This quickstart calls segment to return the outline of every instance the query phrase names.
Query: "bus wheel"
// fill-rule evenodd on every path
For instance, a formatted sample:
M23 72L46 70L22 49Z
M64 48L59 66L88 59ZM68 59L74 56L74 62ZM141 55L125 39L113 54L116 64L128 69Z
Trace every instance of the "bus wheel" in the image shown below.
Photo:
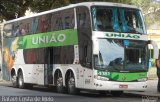
M56 88L58 93L63 93L64 91L63 83L63 79L61 73L58 73L57 79L56 82Z
M118 97L122 95L123 93L123 91L111 91L111 94L116 97Z
M16 87L14 88L18 87L17 78L15 74L11 76L11 80L13 85L13 87Z
M20 72L18 74L18 84L19 88L25 88L24 79L23 78L23 74L24 73Z
M75 78L72 76L74 75L70 76L69 75L67 83L68 89L68 93L71 94L77 94L79 92L77 88L75 86Z

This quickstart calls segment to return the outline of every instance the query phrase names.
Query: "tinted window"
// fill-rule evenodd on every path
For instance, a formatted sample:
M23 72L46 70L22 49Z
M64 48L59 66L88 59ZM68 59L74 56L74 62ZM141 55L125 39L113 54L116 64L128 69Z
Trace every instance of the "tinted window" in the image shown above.
M39 48L35 49L25 49L23 50L24 60L26 64L44 64L45 58L44 48Z
M79 57L80 63L81 65L86 67L91 68L92 56L92 44L91 35L92 37L91 31L91 27L89 11L87 7L77 7L76 9L77 13L76 11L77 15L77 24L78 36L79 52Z
M50 63L57 64L73 64L74 58L74 46L72 45L70 46L64 46L58 47L54 47L52 51L53 51L53 62Z
M5 24L4 27L4 35L5 37L9 37L13 36L11 37L19 36L27 34L33 34L47 32L60 30L69 29L73 29L74 27L75 22L74 15L74 9L72 8L70 9L68 9L59 11L52 13L47 14L39 16L26 19L14 22L9 24Z
M52 47L52 50L50 50L50 56L49 55L51 62L50 60L50 64L73 64L74 58L74 46L63 46L59 47ZM48 64L47 63L45 60L46 56L48 52L49 51L45 51L45 50L49 50L48 48L40 48L36 49L24 49L23 55L24 53L24 59L26 64L46 64L44 63Z

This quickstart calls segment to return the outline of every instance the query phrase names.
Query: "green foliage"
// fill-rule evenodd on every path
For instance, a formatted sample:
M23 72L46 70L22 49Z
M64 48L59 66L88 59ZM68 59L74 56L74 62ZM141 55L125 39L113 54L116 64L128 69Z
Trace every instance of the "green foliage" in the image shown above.
M139 7L142 11L144 16L146 27L149 28L150 26L151 25L152 25L158 22L160 18L159 19L160 15L160 9L159 11L160 7L160 3L154 2L152 1L154 0L130 0L133 2L131 3Z
M130 0L34 0L33 4L32 2L31 10L35 12L39 12L46 11L47 10L56 8L64 6L71 4L83 2L96 1L111 2L127 3L130 3Z
M2 19L8 20L15 19L17 17L25 16L24 15L26 10L30 8L32 12L40 12L56 8L64 6L71 4L82 2L97 1L114 2L121 3L132 4L138 6L142 11L145 17L145 21L147 25L147 27L152 24L158 21L160 18L159 19L160 13L160 9L158 12L157 9L160 8L160 4L159 3L151 2L154 0L0 0L0 21L2 21ZM157 13L154 13L155 12Z
M0 17L1 19L0 20L2 21L2 18L6 20L16 19L14 18L19 17L24 16L25 12L28 8L29 6L30 8L30 4L31 4L33 0L0 0Z
M56 8L64 6L71 4L82 2L97 1L115 2L127 3L131 0L0 0L0 19L2 22L2 19L8 20L15 19L17 17L25 16L24 15L26 10L30 8L33 12L40 12L45 11L47 10Z

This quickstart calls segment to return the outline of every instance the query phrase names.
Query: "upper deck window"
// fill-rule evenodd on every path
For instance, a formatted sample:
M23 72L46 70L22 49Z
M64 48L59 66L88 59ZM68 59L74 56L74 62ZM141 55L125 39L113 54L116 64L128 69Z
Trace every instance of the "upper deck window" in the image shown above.
M91 10L92 14L93 26L93 30L98 31L108 31L113 32L130 33L135 33L142 34L146 33L141 13L138 9L125 8L115 7L111 7L97 6L93 6Z
M69 8L69 9L60 10L55 12L47 13L39 16L27 18L28 19L18 20L18 19L15 21L10 23L6 23L4 26L4 37L12 37L21 36L29 34L36 34L48 32L55 31L57 31L69 29L74 29L75 23L74 10L73 8Z

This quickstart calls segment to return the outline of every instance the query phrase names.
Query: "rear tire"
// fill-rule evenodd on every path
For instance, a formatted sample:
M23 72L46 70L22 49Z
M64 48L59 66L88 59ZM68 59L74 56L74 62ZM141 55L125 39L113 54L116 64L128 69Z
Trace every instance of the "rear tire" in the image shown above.
M18 87L22 89L25 88L24 79L23 78L23 74L24 73L20 72L18 74Z
M15 74L11 76L11 79L13 87L17 88L18 87L17 76Z
M57 76L56 83L56 88L58 93L64 93L63 80L62 75L59 71Z

